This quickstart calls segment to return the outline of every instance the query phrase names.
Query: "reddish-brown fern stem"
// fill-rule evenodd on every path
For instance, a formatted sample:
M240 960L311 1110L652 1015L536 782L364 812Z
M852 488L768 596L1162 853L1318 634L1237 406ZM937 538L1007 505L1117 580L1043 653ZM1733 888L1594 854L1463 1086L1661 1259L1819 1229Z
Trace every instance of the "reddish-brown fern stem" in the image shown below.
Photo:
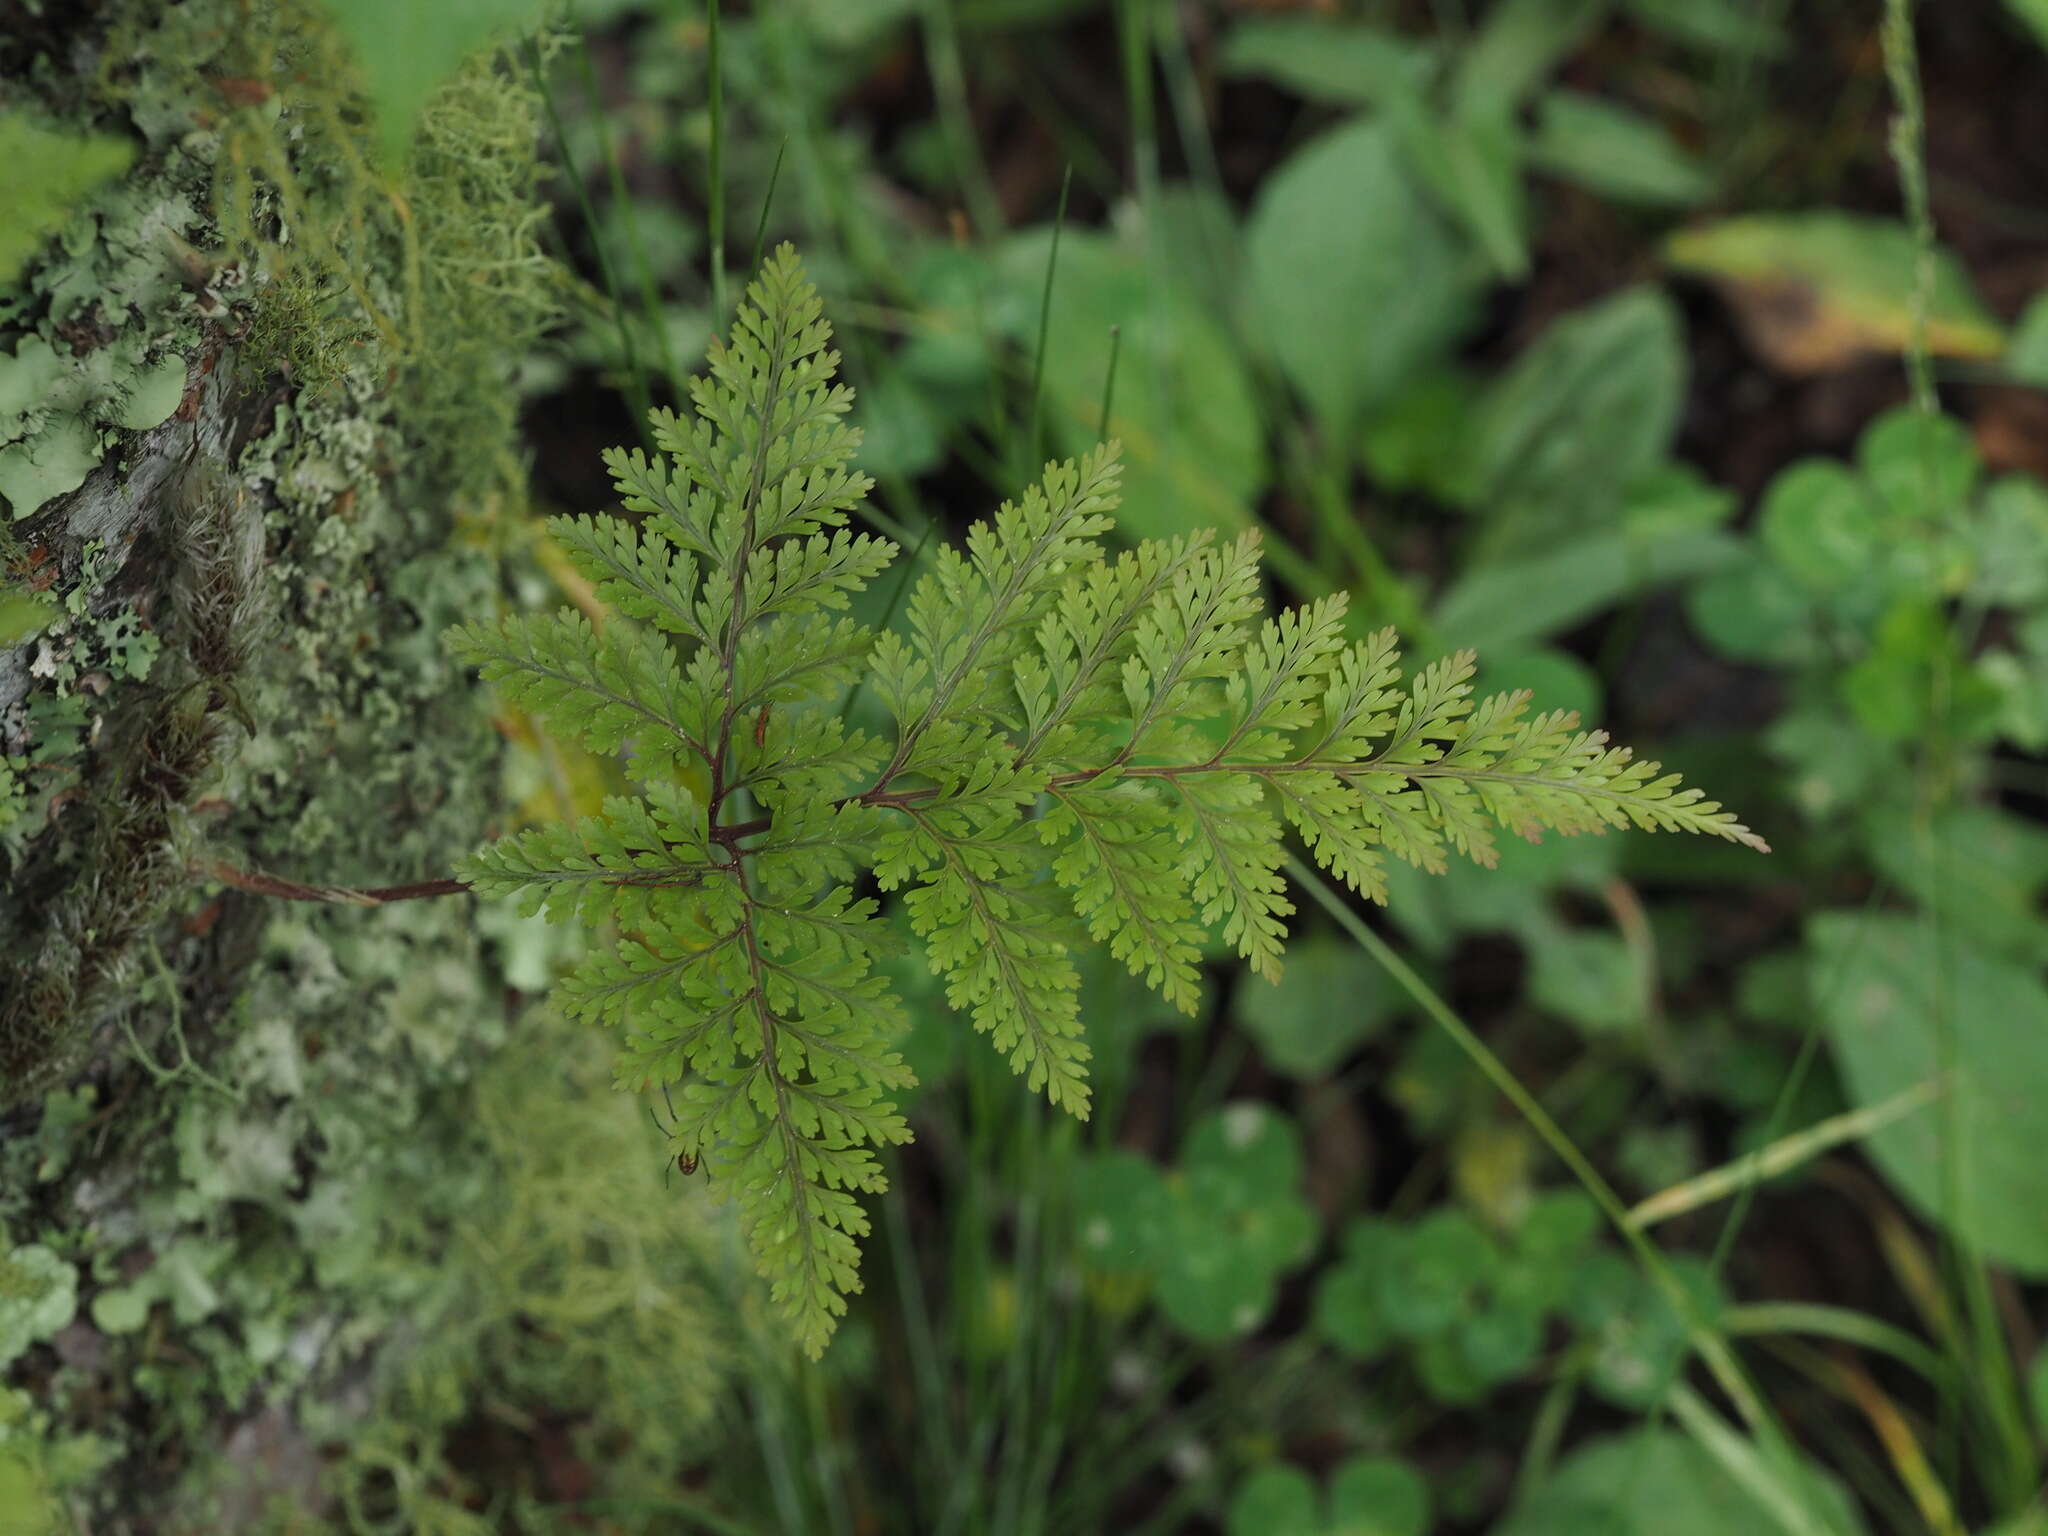
M308 885L256 871L242 870L218 861L205 861L193 865L194 873L241 890L278 899L370 907L394 902L468 893L469 884L457 879L440 879L386 887L364 889Z

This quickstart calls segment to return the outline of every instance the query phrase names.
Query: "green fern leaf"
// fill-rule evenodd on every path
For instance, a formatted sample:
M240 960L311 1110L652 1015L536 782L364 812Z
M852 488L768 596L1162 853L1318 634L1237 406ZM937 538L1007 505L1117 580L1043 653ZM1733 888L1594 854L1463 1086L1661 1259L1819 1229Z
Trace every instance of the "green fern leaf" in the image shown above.
M629 518L557 519L552 530L611 617L600 627L575 614L475 624L451 632L453 646L512 698L604 752L630 750L646 785L576 825L519 831L464 865L471 884L606 934L559 984L564 1008L618 1031L620 1087L675 1089L675 1150L703 1160L736 1202L756 1262L803 1348L818 1353L857 1286L865 1198L886 1187L880 1150L908 1137L893 1096L911 1081L896 1046L905 1022L874 957L897 942L885 901L897 908L948 997L1032 1088L1079 1116L1090 1106L1075 947L1096 942L1182 1010L1197 1008L1205 943L1217 934L1263 976L1278 976L1292 903L1282 875L1290 826L1320 865L1364 897L1384 901L1388 856L1440 871L1452 853L1490 864L1498 836L1629 828L1703 833L1763 847L1732 814L1564 714L1533 714L1520 693L1474 700L1469 653L1404 674L1391 631L1347 643L1341 595L1273 616L1263 601L1257 536L1153 542L1104 558L1119 481L1114 447L1047 468L1042 482L931 557L898 626L876 634L846 614L850 599L894 561L894 544L844 527L869 490L818 298L787 246L769 260L691 394L690 414L655 413L656 457L621 450L606 457ZM843 725L839 704L857 678L880 700L894 728L879 741Z

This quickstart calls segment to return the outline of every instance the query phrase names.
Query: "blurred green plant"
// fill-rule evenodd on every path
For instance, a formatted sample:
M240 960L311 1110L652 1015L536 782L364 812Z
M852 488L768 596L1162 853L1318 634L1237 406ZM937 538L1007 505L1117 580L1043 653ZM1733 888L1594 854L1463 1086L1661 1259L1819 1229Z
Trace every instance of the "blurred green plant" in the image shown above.
M1225 1526L1228 1536L1425 1536L1432 1513L1428 1486L1420 1474L1405 1462L1389 1458L1353 1457L1334 1469L1325 1495L1308 1476L1292 1466L1268 1466L1255 1471L1240 1484L1231 1501Z

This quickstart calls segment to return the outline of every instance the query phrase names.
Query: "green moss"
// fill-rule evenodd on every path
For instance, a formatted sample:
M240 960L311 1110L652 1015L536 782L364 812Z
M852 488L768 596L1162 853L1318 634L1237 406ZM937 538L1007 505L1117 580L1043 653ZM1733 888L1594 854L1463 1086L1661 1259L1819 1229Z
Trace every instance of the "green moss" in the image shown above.
M710 1214L705 1190L666 1188L662 1138L632 1101L611 1091L605 1043L555 1016L528 1018L521 1051L502 1055L481 1075L470 1098L471 1168L481 1170L454 1245L446 1248L422 1225L397 1234L407 1256L424 1266L440 1259L436 1284L420 1306L421 1345L393 1361L379 1383L379 1407L333 1474L354 1528L438 1529L466 1515L490 1532L573 1530L573 1522L539 1507L547 1482L533 1450L507 1456L486 1478L453 1462L446 1448L452 1430L497 1415L500 1433L518 1440L537 1431L528 1412L568 1429L569 1452L593 1471L595 1497L660 1496L701 1445L729 1359L728 1335L702 1282ZM481 1513L462 1507L467 1494L487 1501Z

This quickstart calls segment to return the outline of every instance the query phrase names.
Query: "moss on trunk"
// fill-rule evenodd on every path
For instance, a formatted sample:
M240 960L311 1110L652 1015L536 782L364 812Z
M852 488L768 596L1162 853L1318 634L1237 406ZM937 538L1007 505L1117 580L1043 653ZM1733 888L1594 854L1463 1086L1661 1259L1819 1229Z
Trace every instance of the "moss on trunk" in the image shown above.
M117 3L54 9L0 52L11 95L60 125L125 134L140 149L132 171L84 204L0 304L0 402L28 389L30 409L0 418L0 454L23 467L0 514L7 583L32 629L0 661L0 1278L39 1303L13 1337L0 1325L0 1478L40 1478L97 1531L243 1528L273 1472L289 1501L312 1466L294 1402L353 1373L428 1282L435 1230L474 1196L435 1171L464 1154L466 1085L504 1037L510 1003L493 944L467 901L384 911L288 909L192 878L200 853L329 884L432 877L486 833L500 748L468 682L441 652L441 629L499 601L491 533L517 489L512 370L550 320L558 287L539 245L534 101L519 77L480 61L433 100L402 178L378 176L337 43L299 8L221 0ZM59 447L91 461L75 490L42 473Z

